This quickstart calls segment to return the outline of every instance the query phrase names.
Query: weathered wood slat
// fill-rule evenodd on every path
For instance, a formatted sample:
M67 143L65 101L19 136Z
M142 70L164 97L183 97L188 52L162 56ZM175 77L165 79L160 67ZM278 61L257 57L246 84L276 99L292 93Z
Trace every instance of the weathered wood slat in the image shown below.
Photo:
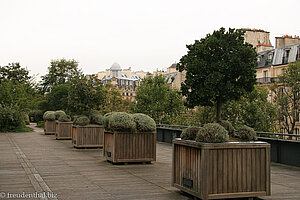
M195 144L189 146L193 141L180 140L176 139L173 143L172 180L172 185L186 192L203 199L213 199L243 197L253 197L270 195L270 158L269 154L270 144L258 142L244 143L206 144L207 143Z
M104 147L103 154L106 158L108 160L114 163L125 162L150 162L156 160L156 132L139 133L121 132L110 132L104 131Z
M103 147L103 134L104 130L103 126L98 125L78 126L74 126L73 124L72 129L72 142L74 147L79 148L87 148L91 147L92 148L96 148Z
M45 135L55 135L56 131L56 121L51 121L45 120L44 123L44 131Z
M56 124L56 139L72 139L72 128L73 122L61 122L57 121Z

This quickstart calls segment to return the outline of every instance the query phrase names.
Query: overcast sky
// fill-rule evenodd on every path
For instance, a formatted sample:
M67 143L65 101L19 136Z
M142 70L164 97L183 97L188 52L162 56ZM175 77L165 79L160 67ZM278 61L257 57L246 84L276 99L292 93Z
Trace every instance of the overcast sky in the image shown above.
M123 69L130 67L134 70L142 70L152 72L157 69L165 69L173 63L178 61L187 51L186 44L190 44L221 27L262 29L270 32L271 43L275 46L275 37L285 35L300 35L299 11L300 7L299 0L250 0L246 1L240 0L210 0L206 1L198 0L152 0L146 1L138 0L17 0L0 0L0 66L13 62L20 62L21 66L26 67L31 73L40 76L46 73L52 59L64 58L77 60L84 73L89 74L98 72L109 68L115 62L119 63Z

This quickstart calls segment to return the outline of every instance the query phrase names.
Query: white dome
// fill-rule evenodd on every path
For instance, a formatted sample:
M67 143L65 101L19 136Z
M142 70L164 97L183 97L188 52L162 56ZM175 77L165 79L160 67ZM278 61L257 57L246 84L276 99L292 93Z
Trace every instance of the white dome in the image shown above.
M115 63L111 66L110 70L121 70L121 68L119 64L117 63Z

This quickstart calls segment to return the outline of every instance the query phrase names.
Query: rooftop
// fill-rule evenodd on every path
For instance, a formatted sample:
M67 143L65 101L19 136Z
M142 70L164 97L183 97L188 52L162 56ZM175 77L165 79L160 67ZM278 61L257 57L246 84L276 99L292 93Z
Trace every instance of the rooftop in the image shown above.
M7 195L9 191L12 194L33 193L37 192L42 193L52 194L57 197L52 199L101 199L105 200L124 199L161 199L172 200L192 199L194 198L171 186L171 172L172 148L171 144L157 142L157 161L150 164L140 164L114 165L106 161L102 153L102 149L74 149L70 141L66 140L55 140L55 136L44 135L42 129L34 128L35 132L21 133L0 133L0 191ZM260 197L263 199L300 199L300 168L273 164L271 168L272 196L268 197Z

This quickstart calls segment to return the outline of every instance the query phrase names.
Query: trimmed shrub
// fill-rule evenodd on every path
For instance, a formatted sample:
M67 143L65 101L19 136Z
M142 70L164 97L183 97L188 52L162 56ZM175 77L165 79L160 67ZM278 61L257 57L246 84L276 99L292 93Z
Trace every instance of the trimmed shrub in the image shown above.
M128 132L135 132L136 130L136 124L133 119L132 115L129 114L124 112L116 112L112 114L108 118L108 129L113 131Z
M202 130L202 127L190 126L192 127L189 127L183 130L181 134L181 138L185 140L195 140L198 132L201 128Z
M100 114L94 114L92 115L91 116L91 123L94 124L103 125L103 120L104 120L102 115Z
M67 114L63 111L61 110L57 110L59 111L55 111L55 116L56 120L58 120L60 116L65 115Z
M218 123L225 128L228 132L229 136L232 137L234 136L234 128L230 122L226 120L220 120L222 121Z
M152 132L156 130L156 124L154 120L150 117L147 115L140 113L134 113L136 114L132 114L133 119L136 124L136 128L138 132Z
M253 141L257 140L257 136L255 130L252 128L245 125L242 126L237 129L237 136L243 141Z
M17 105L4 106L0 104L0 132L12 131L16 129L24 127L24 114L22 113Z
M30 125L29 115L28 117L27 113L25 116L24 114L24 121L26 125Z
M55 121L56 120L55 113L56 112L49 112L45 115L44 120L52 121Z
M78 117L74 122L74 125L83 126L85 126L89 124L90 123L90 119L89 121L88 117L84 116L80 116L82 117Z
M229 140L229 136L227 130L219 124L217 123L210 123L205 125L204 125L202 129L199 130L197 134L196 139L197 142L214 143L223 143L228 141Z
M43 114L43 118L45 121L45 118L48 113L52 113L55 114L55 111L47 111Z
M108 112L110 113L106 113L103 117L103 124L105 129L108 130L109 129L108 124L109 126L109 119L112 115L113 114L116 112Z
M63 122L71 122L71 117L68 115L61 115L58 120L58 121Z

